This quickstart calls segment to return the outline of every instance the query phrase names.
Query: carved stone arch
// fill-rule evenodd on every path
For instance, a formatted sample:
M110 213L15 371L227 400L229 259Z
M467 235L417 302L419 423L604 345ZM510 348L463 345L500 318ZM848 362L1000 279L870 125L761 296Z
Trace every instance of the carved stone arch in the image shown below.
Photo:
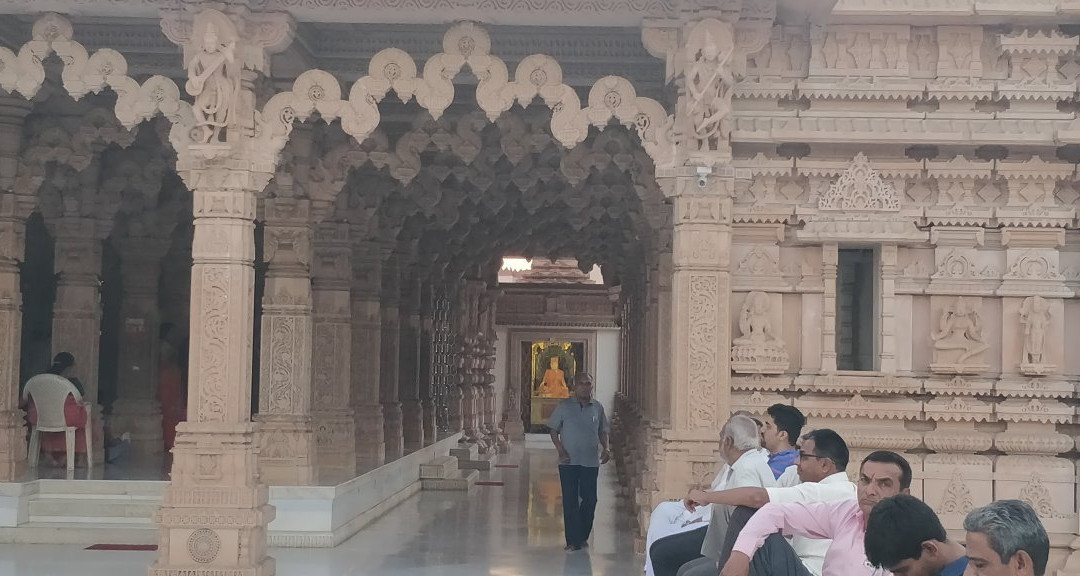
M369 64L368 74L353 82L347 99L343 101L341 87L332 75L322 70L308 70L296 78L290 91L275 94L265 105L260 116L266 127L261 137L269 147L267 151L276 153L282 149L291 131L294 120L305 120L317 111L326 123L340 118L343 130L358 142L363 142L374 132L382 119L377 105L392 91L405 103L416 97L418 103L437 119L453 100L453 85L449 79L456 75L463 62L462 58L447 54L435 54L425 63L422 76L418 76L416 64L409 54L397 48L389 48L376 53Z
M393 176L401 163L399 157L390 148L386 134L380 130L376 130L365 140L359 144L351 137L331 145L312 158L312 165L310 169L310 179L315 186L324 186L336 190L344 188L352 170L369 166L377 170L386 168Z
M134 142L136 133L123 129L110 113L100 108L93 108L88 112L75 117L62 118L54 116L44 116L32 119L28 133L33 135L24 145L16 175L14 189L19 195L27 197L31 208L36 205L40 189L54 166L67 167L76 173L86 170L108 146L114 145L125 148Z
M76 100L90 93L98 93L107 88L113 91L117 97L113 110L114 117L128 130L160 113L171 121L178 139L193 123L190 104L180 100L180 90L173 81L163 76L152 76L141 84L127 75L127 62L123 55L113 49L104 48L90 55L81 44L73 40L73 27L68 19L56 13L47 13L40 17L33 26L32 39L22 46L17 53L5 48L0 48L0 87L10 92L18 92L28 99L36 95L44 83L45 75L42 61L54 52L62 62L62 82L66 92Z
M443 37L444 54L433 56L432 60L445 57L441 62L467 66L479 80L476 90L477 103L492 123L516 103L526 108L537 96L552 110L551 133L564 146L573 147L585 140L590 126L604 127L613 119L637 131L646 150L658 165L668 165L674 161L673 116L669 116L661 104L648 98L638 97L629 80L615 76L607 76L597 81L590 91L587 107L583 108L575 90L563 82L562 68L552 57L541 54L528 55L518 64L511 82L505 62L490 53L491 38L478 24L464 21L451 27ZM431 106L426 106L435 118L439 117Z

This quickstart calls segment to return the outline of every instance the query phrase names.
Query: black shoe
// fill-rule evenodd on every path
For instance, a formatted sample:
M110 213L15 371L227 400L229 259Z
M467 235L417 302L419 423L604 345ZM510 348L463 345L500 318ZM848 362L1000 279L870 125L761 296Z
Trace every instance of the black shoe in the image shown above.
M564 550L568 552L578 551L582 549L583 548L579 545L575 544L568 544L568 545L564 547Z

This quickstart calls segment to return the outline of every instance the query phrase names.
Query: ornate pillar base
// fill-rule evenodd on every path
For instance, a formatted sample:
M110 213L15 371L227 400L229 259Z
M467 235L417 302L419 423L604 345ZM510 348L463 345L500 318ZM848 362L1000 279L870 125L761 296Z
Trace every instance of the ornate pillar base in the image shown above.
M383 407L378 404L373 405L360 405L355 409L356 427L356 446L357 468L361 473L381 466L386 462L386 451L384 437L384 422Z
M136 453L142 455L155 455L162 454L164 450L162 422L162 412L160 404L157 400L119 398L114 402L112 412L110 427L114 435L120 435L126 432L130 435L131 448Z
M26 432L24 421L24 413L18 409L0 412L0 481L15 481L25 473L27 468L27 455Z
M327 469L348 471L355 474L357 455L356 437L355 435L356 421L351 409L340 410L322 411L313 414L315 440L316 444L316 465L319 470Z
M259 469L260 479L268 485L308 485L316 482L315 465L315 437L310 417L287 415L259 414L254 417L260 429L259 441Z
M385 449L385 461L389 462L400 458L404 453L403 418L402 407L399 402L382 403L383 415L383 429Z
M250 576L272 576L275 572L275 561L267 555L267 525L275 518L275 509L268 505L269 493L267 486L258 483L257 468L258 463L257 436L254 424L184 423L178 425L171 482L165 494L162 508L154 516L159 527L159 548L157 560L149 569L149 576L219 576L223 574Z
M504 433L509 440L523 441L525 437L525 427L519 415L510 415L504 422L502 426Z
M409 400L401 404L402 414L403 419L402 424L403 444L405 452L412 452L421 449L425 444L424 415L423 406L419 400Z

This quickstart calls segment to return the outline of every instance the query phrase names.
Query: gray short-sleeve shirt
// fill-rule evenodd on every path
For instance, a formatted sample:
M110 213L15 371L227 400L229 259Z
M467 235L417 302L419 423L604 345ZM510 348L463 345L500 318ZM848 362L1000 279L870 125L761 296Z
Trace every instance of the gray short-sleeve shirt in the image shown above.
M568 398L559 403L549 419L548 427L558 432L562 443L570 458L569 465L579 465L589 467L600 467L600 434L608 434L608 423L603 406L594 399L588 404L582 405L576 398Z

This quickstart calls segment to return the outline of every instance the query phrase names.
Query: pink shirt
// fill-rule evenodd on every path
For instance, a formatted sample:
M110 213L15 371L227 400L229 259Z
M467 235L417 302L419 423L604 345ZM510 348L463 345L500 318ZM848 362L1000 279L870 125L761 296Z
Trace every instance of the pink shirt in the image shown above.
M865 520L857 499L817 502L770 503L759 509L741 531L733 549L752 558L768 536L780 531L789 536L798 535L812 538L831 539L832 543L825 555L822 576L888 576L888 572L870 567L865 556L864 545Z

